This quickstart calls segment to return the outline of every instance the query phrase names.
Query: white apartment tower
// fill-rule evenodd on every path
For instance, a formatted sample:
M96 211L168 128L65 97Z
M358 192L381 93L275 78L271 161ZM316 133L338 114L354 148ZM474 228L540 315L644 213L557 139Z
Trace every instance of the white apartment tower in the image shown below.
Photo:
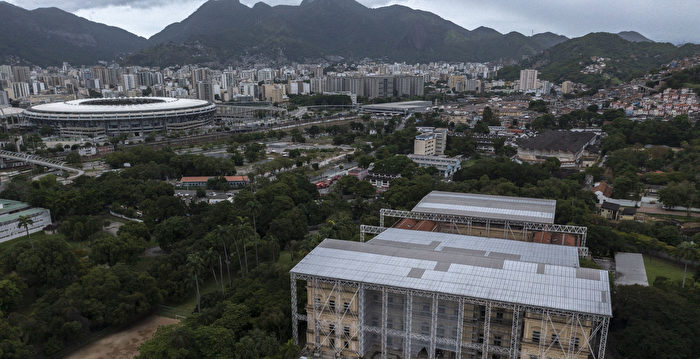
M524 92L532 89L536 89L537 83L538 71L533 69L526 69L520 71L520 78L519 91Z

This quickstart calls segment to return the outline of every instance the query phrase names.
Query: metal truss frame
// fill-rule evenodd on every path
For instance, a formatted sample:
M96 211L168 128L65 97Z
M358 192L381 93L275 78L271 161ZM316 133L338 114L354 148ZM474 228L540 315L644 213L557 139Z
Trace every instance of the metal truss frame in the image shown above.
M358 323L357 328L358 349L352 353L362 358L367 352L366 333L378 334L381 338L381 357L386 358L388 354L387 345L387 336L403 338L403 353L411 353L413 339L429 343L429 358L434 359L437 344L454 347L458 358L464 348L480 351L483 358L488 358L490 354L500 354L513 359L518 358L520 353L522 322L526 312L541 315L541 335L539 343L539 352L541 357L546 357L547 353L561 352L565 358L573 358L586 352L594 359L604 359L610 318L606 316L575 312L569 312L547 308L487 300L412 289L408 289L368 283L362 283L291 273L291 299L293 328L292 332L295 343L299 343L298 332L298 321L314 323L314 335L320 335L320 325L334 323L336 327L336 338L350 340L354 337L352 332L349 337L342 338L339 331L343 329L341 324L348 315ZM483 343L463 342L464 310L465 303L484 307L483 334ZM494 307L512 311L510 342L508 347L497 346L489 343L491 334L491 314ZM438 337L437 333L438 311L438 304L440 300L458 303L457 324L457 336L453 338ZM415 297L429 298L432 302L431 309L430 334L426 335L413 332L413 301ZM388 297L390 293L405 295L404 322L404 329L400 330L388 327ZM381 306L381 323L379 327L366 325L364 316L366 303L365 292L368 290L380 291L382 300ZM328 307L329 297L341 290L354 293L348 310L336 311L334 320L320 320L320 314ZM313 312L305 315L297 313L297 295L296 284L299 279L312 284L312 294ZM326 300L320 305L316 305L314 299L321 283L325 285L324 289L329 291ZM547 343L550 330L558 340ZM581 344L576 346L574 339L580 333L582 337ZM350 309L357 300L359 310L355 313ZM336 356L344 350L342 343L335 350ZM331 334L327 333L320 344L325 343ZM565 330L570 334L570 338L562 338ZM566 322L557 321L552 317L564 318ZM584 321L589 321L593 325L584 325ZM568 344L561 341L568 340Z
M383 227L374 226L366 225L360 225L360 240L361 242L365 242L365 234L371 234L376 235L381 233L388 229L389 228Z
M554 224L531 222L515 221L447 214L408 211L383 208L380 211L380 227L385 227L385 217L398 218L405 218L419 220L428 220L432 221L467 225L469 234L470 234L474 223L484 223L488 237L492 225L499 225L503 227L505 239L508 239L508 231L512 234L512 239L519 240L513 231L512 227L520 228L523 233L522 241L528 232L541 231L579 235L581 235L581 240L578 247L586 247L587 227L579 226Z

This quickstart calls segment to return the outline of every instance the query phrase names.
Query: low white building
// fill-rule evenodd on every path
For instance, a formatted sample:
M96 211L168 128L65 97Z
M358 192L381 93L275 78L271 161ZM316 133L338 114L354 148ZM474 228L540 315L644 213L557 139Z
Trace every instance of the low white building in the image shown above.
M409 154L408 156L413 162L417 164L421 167L435 167L443 177L448 178L452 176L455 172L461 168L461 160L458 158L454 158L443 156L425 156L421 155Z
M26 216L34 222L28 226L29 233L35 233L41 231L47 226L52 224L50 213L49 209L39 208L32 208L29 204L12 200L0 199L0 243L26 235L27 229L19 226L19 217Z

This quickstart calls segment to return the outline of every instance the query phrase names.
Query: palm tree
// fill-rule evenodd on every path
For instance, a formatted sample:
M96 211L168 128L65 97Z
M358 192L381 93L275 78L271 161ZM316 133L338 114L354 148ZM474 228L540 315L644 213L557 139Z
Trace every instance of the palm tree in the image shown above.
M255 246L256 266L260 265L259 264L258 249L257 232L256 221L256 217L259 213L262 206L258 201L252 200L246 204L249 210L250 216L252 217L254 233L255 236L254 241Z
M216 234L220 240L223 245L225 262L227 266L227 270L229 282L229 286L231 285L230 258L228 252L226 243L228 238L227 234L229 233L226 229L226 227L219 225L216 230Z
M243 254L245 265L245 273L247 274L249 270L248 269L247 250L246 237L254 237L253 229L247 219L239 216L238 219L239 224L235 227L234 232L235 236L242 241ZM234 242L236 245L236 249L238 248L236 244L238 240Z
M684 260L684 272L682 284L682 287L684 287L686 278L687 268L688 262L694 260L697 255L697 251L695 247L695 243L691 241L685 241L677 246L675 252L675 256L680 259Z
M187 265L193 273L196 287L196 291L197 307L199 313L201 313L201 308L200 295L198 283L198 274L204 266L204 262L202 257L197 253L187 255Z
M20 216L18 219L18 228L22 228L23 227L25 228L27 237L29 238L32 249L34 249L33 242L32 242L28 228L29 226L34 224L33 220L27 216Z

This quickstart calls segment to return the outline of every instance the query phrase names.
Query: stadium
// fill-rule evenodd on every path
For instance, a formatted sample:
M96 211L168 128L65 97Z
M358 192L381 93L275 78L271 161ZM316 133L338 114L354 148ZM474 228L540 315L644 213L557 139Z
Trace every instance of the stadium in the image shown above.
M26 120L38 126L48 126L57 130L61 136L75 136L88 137L111 136L122 134L140 136L145 133L164 130L168 132L179 131L190 131L211 124L216 110L216 105L201 100L158 97L132 97L122 98L86 99L37 105L26 110L24 114Z

